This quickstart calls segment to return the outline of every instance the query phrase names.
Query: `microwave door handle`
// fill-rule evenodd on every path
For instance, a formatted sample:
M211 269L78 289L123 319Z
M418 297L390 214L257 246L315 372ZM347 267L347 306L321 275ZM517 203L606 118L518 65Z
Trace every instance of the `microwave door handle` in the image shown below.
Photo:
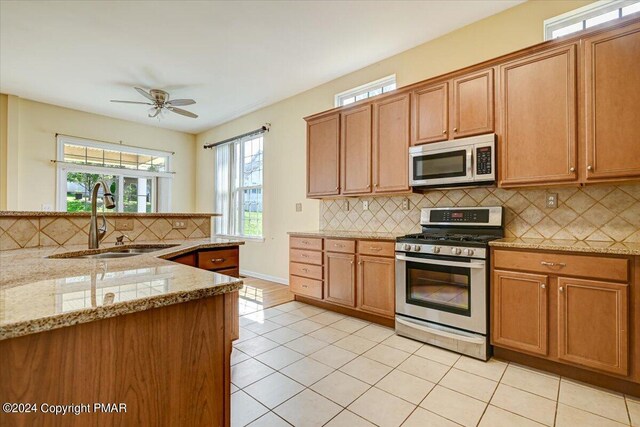
M467 151L466 155L467 167L467 174L468 178L474 178L473 169L473 148L468 148Z
M442 260L436 260L419 258L409 257L402 255L396 255L396 259L400 261L410 262L414 262L424 264L439 265L446 266L467 268L478 269L485 268L485 262L470 262L472 263L450 261Z

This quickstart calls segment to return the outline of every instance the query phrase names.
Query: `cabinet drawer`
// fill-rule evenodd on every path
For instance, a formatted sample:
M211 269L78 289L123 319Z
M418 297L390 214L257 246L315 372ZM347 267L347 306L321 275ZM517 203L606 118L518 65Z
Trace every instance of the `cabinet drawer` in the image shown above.
M290 237L290 247L293 248L305 249L318 250L322 250L322 238L297 237Z
M629 270L628 259L593 256L517 251L494 250L494 264L495 268L511 270L524 270L560 276L579 276L620 281L627 281Z
M315 279L322 280L322 266L318 265L313 265L291 262L289 270L291 274L304 277Z
M381 241L359 240L358 243L358 253L365 255L382 256L393 257L395 254L395 242L391 241Z
M303 295L315 298L322 299L322 281L290 275L290 288L292 292Z
M225 269L239 266L239 257L237 249L226 249L222 250L202 251L198 252L198 268L210 270L213 269Z
M233 277L238 278L240 277L239 270L238 268L231 268L227 269L217 270L214 272L221 274L222 274Z
M332 252L351 253L355 253L355 247L356 245L354 240L329 239L325 239L325 250Z
M290 249L290 262L298 262L310 264L322 265L322 252L310 251L295 249Z

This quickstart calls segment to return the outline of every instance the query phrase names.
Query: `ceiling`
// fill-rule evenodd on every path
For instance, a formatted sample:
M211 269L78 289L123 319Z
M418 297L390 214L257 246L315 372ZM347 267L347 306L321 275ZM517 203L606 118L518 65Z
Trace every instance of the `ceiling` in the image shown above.
M104 1L1 1L0 6L0 92L38 101L191 133L197 133L369 65L463 26L516 5L523 0L465 1L425 1ZM132 86L165 89L175 98L194 98L198 104L185 108L199 115L198 120L171 114L161 120L147 118L145 106L109 103L110 99L143 101L142 97L133 90Z

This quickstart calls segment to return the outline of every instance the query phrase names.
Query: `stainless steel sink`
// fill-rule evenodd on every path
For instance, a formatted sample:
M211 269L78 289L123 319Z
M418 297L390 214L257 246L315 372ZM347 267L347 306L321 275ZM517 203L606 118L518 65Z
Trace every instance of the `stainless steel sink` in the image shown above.
M150 244L146 245L138 244L134 244L123 247L113 247L96 253L88 254L86 252L64 253L50 256L47 258L66 259L110 259L125 258L156 251L177 246L180 244Z
M85 255L71 256L66 258L77 258L98 259L102 259L123 258L135 256L140 254L139 253L123 252L107 252L103 253Z

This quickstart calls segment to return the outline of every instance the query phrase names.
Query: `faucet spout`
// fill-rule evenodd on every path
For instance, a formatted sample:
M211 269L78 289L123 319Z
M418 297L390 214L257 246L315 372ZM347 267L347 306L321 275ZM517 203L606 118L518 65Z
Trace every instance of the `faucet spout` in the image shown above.
M113 195L105 182L101 180L95 184L92 191L91 204L91 214L89 236L88 245L89 249L95 249L99 248L99 244L106 234L107 230L107 224L103 213L102 215L102 225L98 228L97 219L97 204L98 192L101 185L103 188L103 201L105 208L110 209L115 208L115 201Z

